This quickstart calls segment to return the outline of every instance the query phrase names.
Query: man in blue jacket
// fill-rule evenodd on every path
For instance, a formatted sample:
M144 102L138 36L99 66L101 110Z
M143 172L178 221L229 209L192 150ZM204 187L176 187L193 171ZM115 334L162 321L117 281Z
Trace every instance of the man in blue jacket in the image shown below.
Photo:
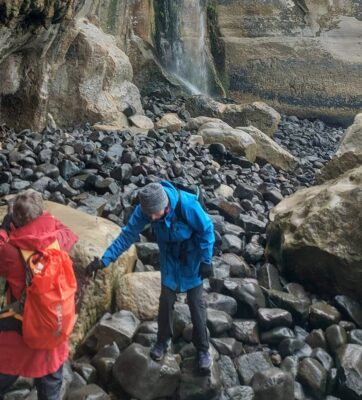
M212 262L213 245L215 240L212 220L203 209L195 195L184 191L177 190L171 183L164 181L160 183L150 183L140 190L138 194L139 204L135 209L129 221L122 231L105 252L100 260L96 258L87 267L87 271L90 275L97 270L106 267L113 262L137 240L147 224L151 223L160 250L161 292L159 305L157 342L152 348L150 354L154 360L160 361L167 351L169 341L172 336L172 315L177 292L186 292L193 325L193 342L198 353L199 368L204 371L210 371L212 361L209 351L209 343L206 322L206 307L202 297L203 289L203 279L213 275ZM180 210L182 218L177 215L176 209Z

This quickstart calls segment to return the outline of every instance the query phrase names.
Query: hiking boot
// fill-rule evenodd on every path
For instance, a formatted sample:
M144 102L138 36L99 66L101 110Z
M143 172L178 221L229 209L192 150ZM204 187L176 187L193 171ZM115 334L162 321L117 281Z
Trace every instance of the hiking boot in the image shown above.
M210 354L209 351L199 351L198 354L198 360L199 368L202 372L209 373L210 373L211 368L212 364L212 359Z
M150 354L151 358L155 361L158 361L162 360L165 355L167 351L167 344L165 343L156 342L154 346L152 348L150 352Z

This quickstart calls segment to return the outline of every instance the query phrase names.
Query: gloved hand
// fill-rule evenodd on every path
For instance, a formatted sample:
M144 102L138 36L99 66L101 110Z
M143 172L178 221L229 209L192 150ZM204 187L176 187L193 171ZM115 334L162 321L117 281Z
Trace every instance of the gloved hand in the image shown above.
M4 218L0 227L0 228L4 230L9 234L10 230L10 226L12 222L12 217L10 213L7 213Z
M199 269L199 275L202 279L206 279L214 276L214 271L212 263L208 264L209 263L201 263Z
M98 257L94 257L94 260L90 262L87 266L85 270L86 275L95 278L96 274L99 269L101 269L105 268L104 264L102 262Z

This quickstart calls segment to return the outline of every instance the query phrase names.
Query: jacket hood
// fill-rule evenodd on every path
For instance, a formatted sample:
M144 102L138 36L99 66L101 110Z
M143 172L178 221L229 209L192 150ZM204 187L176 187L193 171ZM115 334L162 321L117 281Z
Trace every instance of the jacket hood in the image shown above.
M56 221L52 215L45 211L43 214L31 222L20 228L16 228L11 231L9 237L9 242L16 247L24 250L41 251L57 239Z

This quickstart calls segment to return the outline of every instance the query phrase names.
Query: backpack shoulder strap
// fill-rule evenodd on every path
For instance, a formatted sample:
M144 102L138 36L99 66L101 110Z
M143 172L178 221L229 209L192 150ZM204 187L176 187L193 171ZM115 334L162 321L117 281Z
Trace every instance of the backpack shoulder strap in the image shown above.
M181 193L180 189L177 188L178 194L178 200L175 209L175 214L177 218L177 219L186 224L187 224L186 218L184 216L183 210L182 208Z

